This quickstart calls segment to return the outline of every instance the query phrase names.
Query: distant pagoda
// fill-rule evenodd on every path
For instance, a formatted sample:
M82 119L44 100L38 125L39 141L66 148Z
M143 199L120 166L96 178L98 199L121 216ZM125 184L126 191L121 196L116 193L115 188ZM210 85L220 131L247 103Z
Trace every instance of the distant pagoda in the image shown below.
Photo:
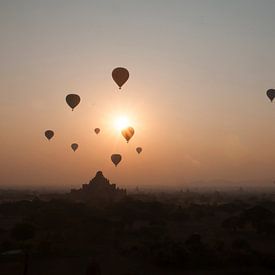
M116 188L116 184L111 184L108 179L104 177L102 171L98 171L93 179L87 184L83 184L81 189L72 189L69 195L71 199L79 201L92 202L96 203L99 202L111 202L118 201L125 197L126 195L126 189L121 189L117 187Z

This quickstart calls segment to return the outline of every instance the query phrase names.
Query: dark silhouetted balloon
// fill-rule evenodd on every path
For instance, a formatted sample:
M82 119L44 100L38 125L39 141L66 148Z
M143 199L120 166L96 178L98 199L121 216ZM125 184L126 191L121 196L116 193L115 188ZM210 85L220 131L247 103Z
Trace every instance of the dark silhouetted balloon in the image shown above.
M77 143L73 143L72 145L71 143L71 147L73 151L76 151L78 148L78 144Z
M66 101L68 105L72 108L72 110L79 104L81 99L79 95L75 94L70 94L66 96Z
M95 128L94 130L96 134L99 134L100 132L100 128Z
M130 139L131 139L135 132L133 128L131 127L126 127L128 128L124 128L121 132L125 139L126 139L127 143L128 143Z
M271 89L267 90L267 93L266 93L271 102L272 102L275 97L275 89Z
M112 77L113 79L119 87L120 90L121 88L128 79L129 77L129 73L127 69L126 68L118 67L119 68L115 68L112 72Z
M112 154L111 157L111 159L115 166L117 166L120 162L122 160L122 156L119 154Z
M141 147L137 147L136 150L139 155L142 151L142 148Z
M51 139L54 135L54 131L50 130L46 130L45 133L46 138L49 140L51 140Z

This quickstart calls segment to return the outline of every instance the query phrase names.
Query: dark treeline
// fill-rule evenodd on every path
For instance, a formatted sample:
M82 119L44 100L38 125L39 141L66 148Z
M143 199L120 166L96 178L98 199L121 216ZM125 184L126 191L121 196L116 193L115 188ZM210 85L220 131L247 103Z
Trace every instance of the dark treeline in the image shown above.
M206 203L198 202L198 195L179 196L168 195L136 195L128 196L119 202L93 206L61 199L55 199L44 201L37 198L30 201L25 200L0 204L0 274L23 274L27 261L27 274L112 274L116 275L167 274L191 274L204 270L203 274L233 274L243 273L256 274L262 270L266 274L272 274L275 270L275 201L260 198L240 199L216 203L208 195L204 195L200 200Z

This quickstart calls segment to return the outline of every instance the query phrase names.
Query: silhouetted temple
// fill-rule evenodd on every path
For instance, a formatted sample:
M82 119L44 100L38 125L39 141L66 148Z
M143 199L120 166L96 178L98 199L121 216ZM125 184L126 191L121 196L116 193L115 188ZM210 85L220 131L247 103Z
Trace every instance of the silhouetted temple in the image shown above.
M104 201L106 202L117 201L125 197L126 195L126 189L121 189L116 187L116 184L111 184L108 179L106 179L101 171L98 171L93 179L87 184L83 184L81 189L72 189L70 193L70 197L75 200L90 202L100 202Z

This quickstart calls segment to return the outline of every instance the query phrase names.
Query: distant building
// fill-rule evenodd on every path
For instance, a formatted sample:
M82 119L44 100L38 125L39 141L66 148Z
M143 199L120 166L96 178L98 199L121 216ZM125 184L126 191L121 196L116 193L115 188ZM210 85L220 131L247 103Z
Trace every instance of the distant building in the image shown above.
M104 177L102 171L98 171L93 179L87 184L83 184L81 189L71 189L71 191L69 195L71 199L79 201L92 202L90 203L105 202L109 202L118 201L125 197L126 195L126 189L121 189L117 187L116 188L116 184L111 184L108 179Z

